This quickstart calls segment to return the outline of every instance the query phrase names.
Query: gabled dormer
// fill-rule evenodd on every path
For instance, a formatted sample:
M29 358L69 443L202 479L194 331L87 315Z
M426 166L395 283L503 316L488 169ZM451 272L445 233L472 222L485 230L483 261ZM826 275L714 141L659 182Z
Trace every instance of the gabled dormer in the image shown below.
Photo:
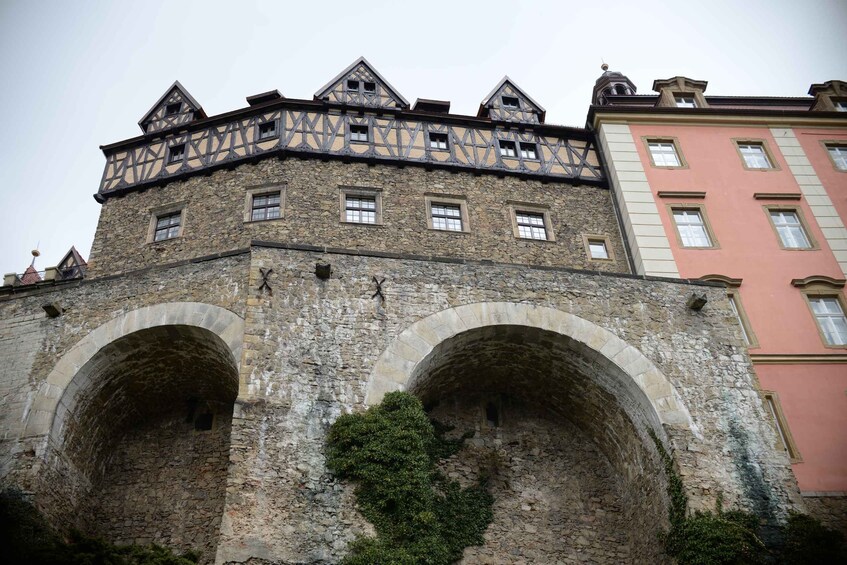
M488 117L495 120L536 123L544 123L546 110L522 90L506 75L481 103L478 115L480 117Z
M172 85L144 116L138 123L144 133L153 133L163 131L192 122L197 119L201 119L207 116L199 104L177 80Z
M847 82L836 80L832 80L821 84L815 84L811 85L808 94L816 98L811 109L814 111L828 111L847 112Z
M61 280L66 280L70 279L83 278L87 267L87 263L76 249L74 245L71 248L56 267L57 273L56 279Z
M653 90L660 93L655 107L700 108L707 108L708 104L704 96L707 85L707 81L699 81L679 76L668 79L660 80L655 80L653 84Z
M377 108L391 108L408 109L409 104L401 94L382 77L364 57L360 57L314 94L315 99L334 103Z

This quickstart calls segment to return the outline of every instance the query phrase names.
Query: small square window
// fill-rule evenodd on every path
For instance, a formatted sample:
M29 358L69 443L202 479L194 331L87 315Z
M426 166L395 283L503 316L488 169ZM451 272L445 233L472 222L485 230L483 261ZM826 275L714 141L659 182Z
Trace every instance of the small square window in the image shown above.
M673 218L676 225L681 245L684 247L703 248L710 248L714 246L711 238L701 210L699 209L682 209L674 208L672 211Z
M843 100L835 100L833 103L836 112L847 112L847 101Z
M827 144L826 147L829 155L836 169L843 171L847 171L847 145L843 145Z
M357 80L347 80L346 86L348 91L354 91L358 92L359 88L359 81Z
M364 81L363 85L363 89L364 93L369 94L374 94L376 91L376 86L375 82Z
M281 204L281 191L271 192L253 195L251 209L251 221L260 221L280 218Z
M647 143L651 159L654 166L659 167L682 167L682 162L677 152L676 145L673 140L649 140Z
M433 229L449 231L463 231L461 206L457 204L451 204L432 202L430 208Z
M782 247L786 249L812 249L812 244L802 223L799 214L797 210L770 209L769 215L779 238Z
M501 140L499 143L500 150L503 157L517 157L516 145L513 141L505 141Z
M738 142L737 146L744 162L745 167L749 169L771 169L773 166L763 144L759 142Z
M837 296L808 296L809 303L819 328L826 344L830 346L842 346L847 345L847 317L846 317L840 301Z
M345 221L352 223L373 224L377 224L377 201L376 196L356 195L345 195Z
M350 140L356 142L369 142L369 129L367 125L350 125Z
M168 163L174 163L183 161L185 156L185 144L178 144L180 145L175 145L169 148L169 154Z
M442 150L448 150L448 138L447 134L430 132L429 137L430 144L429 145L431 149Z
M519 109L519 101L517 97L507 96L502 96L502 104L503 108L508 109Z
M696 100L694 96L690 95L675 95L674 100L677 108L697 108Z
M544 240L548 239L545 222L544 214L536 212L516 211L515 216L518 228L519 236L526 239Z
M529 142L519 142L520 150L520 154L523 159L536 160L538 159L537 152L536 144Z
M181 111L182 103L178 102L176 103L171 103L166 106L166 110L165 115L168 116L176 115Z
M175 238L180 235L182 211L156 216L153 241L162 241Z
M599 240L589 240L589 249L592 259L609 259L609 256L605 241Z
M593 261L614 261L615 257L610 245L609 238L604 235L583 234L582 237L585 250L589 259Z
M278 136L277 127L277 122L274 120L259 125L259 139L264 140L274 138Z

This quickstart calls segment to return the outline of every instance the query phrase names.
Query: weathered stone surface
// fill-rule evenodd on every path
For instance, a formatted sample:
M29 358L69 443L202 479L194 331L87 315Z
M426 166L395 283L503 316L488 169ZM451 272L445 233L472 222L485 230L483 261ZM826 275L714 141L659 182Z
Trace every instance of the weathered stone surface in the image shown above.
M818 519L825 525L841 532L847 537L847 497L840 493L802 493L805 503L810 515Z

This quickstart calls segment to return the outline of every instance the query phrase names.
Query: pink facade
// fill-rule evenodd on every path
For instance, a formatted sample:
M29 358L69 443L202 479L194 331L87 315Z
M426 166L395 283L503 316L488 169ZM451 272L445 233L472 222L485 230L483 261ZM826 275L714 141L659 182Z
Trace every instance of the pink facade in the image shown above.
M747 317L755 340L750 350L763 391L775 392L798 453L793 467L802 491L847 491L847 363L823 364L823 357L846 352L825 344L804 293L791 281L817 275L843 281L844 274L792 170L768 126L750 127L711 125L630 124L630 128L680 276L687 279L716 275L742 280L736 291ZM801 130L794 132L842 219L847 218L847 173L836 170L820 140L847 138L847 129L834 134L832 130ZM694 248L681 245L670 207L699 207L711 228L712 248ZM800 213L812 243L812 249L783 249L767 207L791 208ZM653 167L645 139L675 139L684 162L681 168ZM733 139L761 142L774 161L772 169L747 170ZM705 193L705 197L661 196L660 192L682 192ZM760 356L780 356L779 365ZM792 361L789 356L806 356Z

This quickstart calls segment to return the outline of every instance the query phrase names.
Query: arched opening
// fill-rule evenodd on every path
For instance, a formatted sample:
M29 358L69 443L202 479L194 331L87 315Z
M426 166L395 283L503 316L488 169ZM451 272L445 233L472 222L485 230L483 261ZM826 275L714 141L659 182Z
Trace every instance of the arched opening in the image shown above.
M661 563L663 559L656 536L666 521L667 500L664 475L648 430L661 430L651 403L623 370L598 351L567 335L537 327L507 324L478 326L443 339L415 365L407 382L409 391L419 396L435 419L455 427L453 433L475 432L462 451L445 462L442 470L465 485L477 481L481 473L490 477L489 486L495 498L495 517L486 534L486 545L465 551L465 562L592 562L607 563L640 562Z
M145 328L123 335L103 346L82 365L67 385L57 407L50 434L43 490L54 515L85 532L118 543L155 543L179 550L201 550L203 563L213 561L224 503L233 405L238 392L238 371L232 348L215 333L202 327L173 324Z
M619 84L615 86L616 94L620 95L624 95L628 94L625 85L621 84Z

